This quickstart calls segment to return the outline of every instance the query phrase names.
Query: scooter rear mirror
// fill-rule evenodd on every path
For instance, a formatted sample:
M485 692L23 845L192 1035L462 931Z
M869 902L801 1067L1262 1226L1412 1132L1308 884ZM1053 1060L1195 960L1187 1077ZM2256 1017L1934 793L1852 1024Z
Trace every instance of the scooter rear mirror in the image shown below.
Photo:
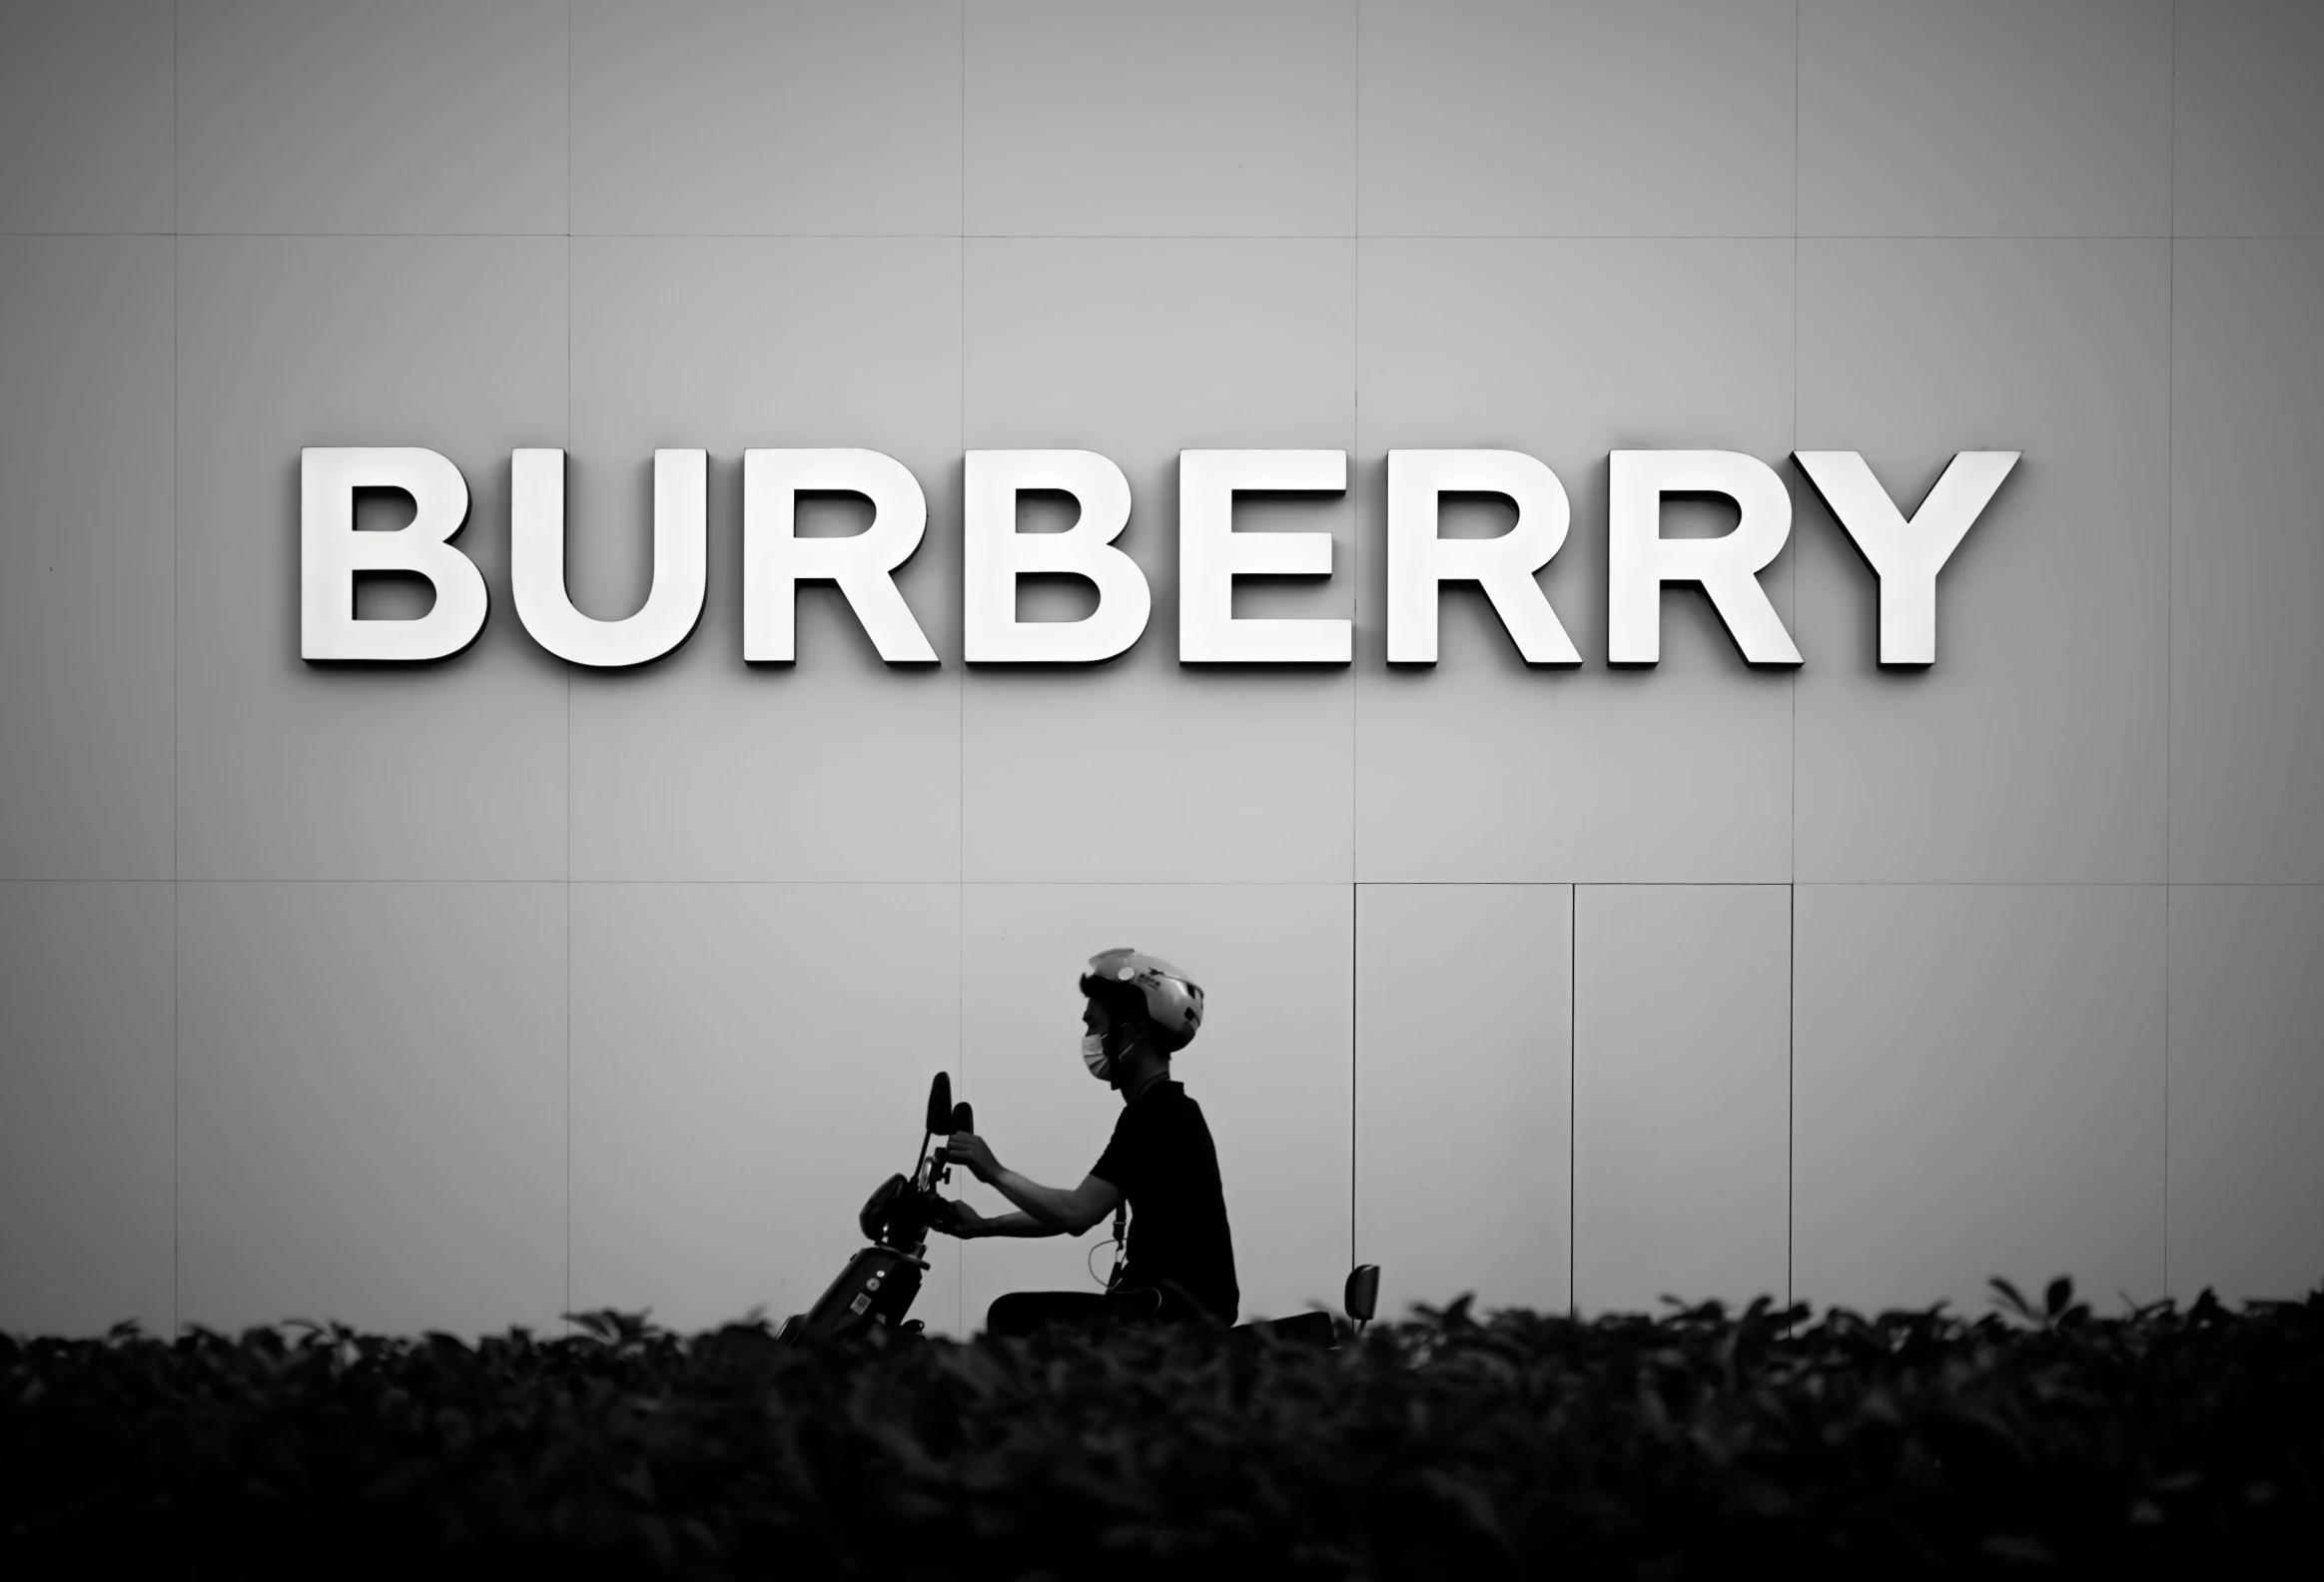
M1351 1271L1346 1281L1343 1294L1343 1306L1349 1318L1361 1322L1370 1320L1374 1315L1377 1297L1379 1266L1375 1264L1359 1264Z
M925 1131L932 1134L943 1134L949 1131L953 1113L950 1078L948 1073L939 1072L932 1082L927 1106Z

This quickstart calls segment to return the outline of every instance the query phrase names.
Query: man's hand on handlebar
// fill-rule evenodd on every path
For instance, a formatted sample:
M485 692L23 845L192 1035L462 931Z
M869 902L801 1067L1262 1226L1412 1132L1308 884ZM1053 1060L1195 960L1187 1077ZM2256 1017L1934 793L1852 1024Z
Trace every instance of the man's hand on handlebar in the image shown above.
M932 1229L964 1239L977 1237L991 1220L965 1201L957 1199L945 1199L943 1205L947 1211L930 1223Z
M1002 1169L986 1142L974 1133L961 1132L952 1134L945 1145L949 1161L968 1168L979 1181L990 1184Z

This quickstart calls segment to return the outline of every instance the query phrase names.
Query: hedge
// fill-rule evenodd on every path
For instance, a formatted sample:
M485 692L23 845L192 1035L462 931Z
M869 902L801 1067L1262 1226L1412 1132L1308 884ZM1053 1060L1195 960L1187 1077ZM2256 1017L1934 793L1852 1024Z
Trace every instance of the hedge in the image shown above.
M1194 1332L896 1342L852 1353L775 1348L761 1324L680 1337L615 1312L578 1315L570 1337L379 1337L321 1324L154 1340L127 1326L100 1340L0 1339L0 1570L12 1575L381 1576L1125 1578L1263 1572L1269 1577L1943 1576L2242 1574L2289 1564L2324 1577L2324 1295L2233 1310L2210 1297L2096 1317L2063 1283L1973 1321L1945 1312L1697 1307L1602 1318L1428 1308L1333 1351Z

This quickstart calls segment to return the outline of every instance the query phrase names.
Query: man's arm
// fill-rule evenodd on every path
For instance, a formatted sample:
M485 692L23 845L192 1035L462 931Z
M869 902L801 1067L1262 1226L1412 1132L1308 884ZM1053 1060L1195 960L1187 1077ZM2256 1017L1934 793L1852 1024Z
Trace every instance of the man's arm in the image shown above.
M998 1236L1025 1237L1044 1237L1062 1233L1060 1229L1021 1211L992 1216L983 1215L966 1202L957 1202L952 1223L935 1226L965 1239Z
M1104 1218L1120 1202L1121 1194L1111 1184L1095 1176L1086 1176L1081 1185L1069 1190L1044 1186L1008 1169L998 1170L988 1182L1024 1211L1024 1215L1048 1227L1045 1231L1022 1233L1064 1233L1079 1235Z
M971 1171L980 1180L992 1185L1032 1219L1049 1228L1045 1231L996 1232L1025 1234L1048 1233L1080 1234L1112 1211L1123 1196L1114 1185L1094 1175L1086 1177L1080 1186L1070 1190L1043 1186L999 1164L985 1141L972 1133L953 1134L946 1143L948 1156Z

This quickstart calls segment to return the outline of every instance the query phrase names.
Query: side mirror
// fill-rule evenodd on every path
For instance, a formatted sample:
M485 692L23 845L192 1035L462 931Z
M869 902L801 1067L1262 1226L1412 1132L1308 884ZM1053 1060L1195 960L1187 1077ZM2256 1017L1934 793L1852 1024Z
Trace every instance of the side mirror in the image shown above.
M949 1074L939 1071L931 1085L925 1119L925 1131L932 1134L942 1134L949 1130L953 1112Z
M1343 1293L1343 1306L1349 1318L1358 1322L1369 1321L1375 1314L1380 1267L1375 1264L1359 1264L1351 1271L1346 1281Z
M953 1106L950 1117L949 1128L951 1133L973 1133L975 1129L973 1107L965 1101Z

